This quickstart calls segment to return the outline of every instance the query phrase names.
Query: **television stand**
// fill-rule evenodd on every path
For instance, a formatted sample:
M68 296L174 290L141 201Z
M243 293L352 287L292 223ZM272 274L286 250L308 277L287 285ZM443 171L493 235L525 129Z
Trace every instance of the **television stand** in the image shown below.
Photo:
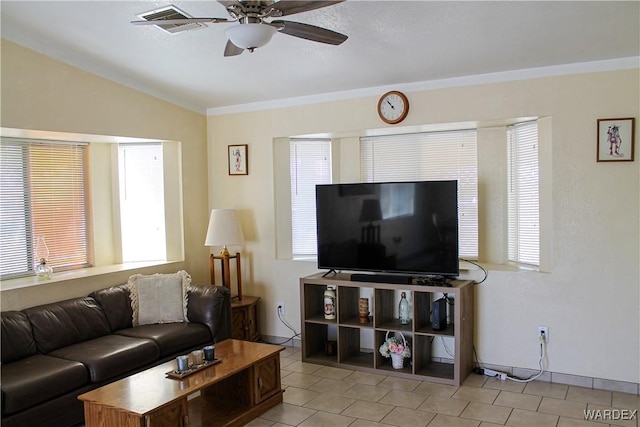
M320 273L300 279L302 346L302 362L306 362L388 376L460 386L471 372L473 367L474 286L471 280L448 280L449 286L402 285L372 281L378 275L366 275L370 282L352 281L351 274L339 273L330 278L325 278ZM404 365L400 368L393 365L390 359L382 356L378 350L387 337L401 334L408 340L412 355L404 361ZM327 286L335 287L337 312L335 319L325 319L324 314L324 296ZM400 292L406 292L407 297L412 303L409 324L400 324L397 311ZM442 308L442 317L437 317L441 322L434 324L432 312L433 303L441 298L446 292L449 303ZM369 316L363 319L360 314L361 299L368 299ZM440 353L447 348L451 349L449 356Z
M374 274L357 274L351 274L351 281L362 282L386 283L397 284L404 284L411 285L413 280L412 276L402 275L396 275Z

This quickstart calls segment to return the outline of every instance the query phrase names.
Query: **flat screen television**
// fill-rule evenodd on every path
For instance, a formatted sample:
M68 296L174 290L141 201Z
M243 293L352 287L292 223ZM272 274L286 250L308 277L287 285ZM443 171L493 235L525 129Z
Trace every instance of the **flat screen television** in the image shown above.
M319 269L379 272L431 276L458 276L459 270L457 180L445 181L429 181L316 185L317 248Z

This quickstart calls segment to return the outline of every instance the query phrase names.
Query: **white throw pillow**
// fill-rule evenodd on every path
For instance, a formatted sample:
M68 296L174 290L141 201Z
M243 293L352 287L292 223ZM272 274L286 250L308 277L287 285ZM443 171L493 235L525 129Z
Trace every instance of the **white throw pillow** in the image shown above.
M174 274L134 275L130 277L128 283L130 291L133 314L132 322L133 326L150 324L183 322L188 321L187 314L187 291L191 281L189 274L184 271L180 271Z

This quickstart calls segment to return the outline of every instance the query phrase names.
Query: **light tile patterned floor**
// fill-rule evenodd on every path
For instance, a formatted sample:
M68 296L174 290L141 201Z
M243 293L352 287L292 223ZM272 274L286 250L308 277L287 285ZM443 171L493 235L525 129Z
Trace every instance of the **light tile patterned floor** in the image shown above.
M488 427L502 425L528 427L544 426L561 427L587 427L620 426L639 427L640 396L628 394L539 381L524 384L511 381L503 381L472 374L461 387L456 387L318 365L301 362L301 354L298 348L287 348L281 355L282 384L284 389L283 402L248 424L252 427L307 426L311 427L428 426ZM586 409L607 419L591 421L585 419ZM635 414L632 420L617 419L627 417Z

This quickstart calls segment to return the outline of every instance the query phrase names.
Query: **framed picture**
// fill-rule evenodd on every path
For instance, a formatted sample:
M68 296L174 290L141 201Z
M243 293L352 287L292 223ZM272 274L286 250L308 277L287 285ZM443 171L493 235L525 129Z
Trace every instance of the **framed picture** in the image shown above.
M597 162L634 161L634 118L613 118L611 119L597 119L597 130L598 134L597 141Z
M248 175L248 144L243 144L239 145L228 145L228 153L229 175Z

